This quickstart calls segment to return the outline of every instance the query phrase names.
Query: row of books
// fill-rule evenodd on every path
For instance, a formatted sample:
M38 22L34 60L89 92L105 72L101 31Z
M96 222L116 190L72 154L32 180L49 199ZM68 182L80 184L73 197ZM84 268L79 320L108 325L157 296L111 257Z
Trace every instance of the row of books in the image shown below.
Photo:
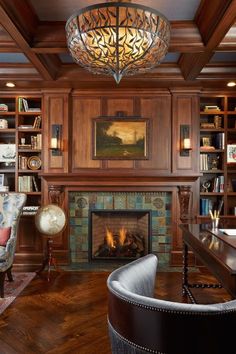
M31 148L34 149L40 149L38 150L42 149L42 134L39 134L31 136Z
M25 176L19 176L18 179L18 191L21 192L32 192L36 191L37 192L39 191L39 187L36 180L35 176L27 175L23 175Z
M41 122L42 120L40 115L38 116L36 116L34 120L33 124L20 124L19 127L21 129L40 129L41 127Z
M18 100L18 108L19 112L25 111L26 112L40 112L41 110L41 108L39 107L29 107L28 100L26 98L20 97Z
M213 201L211 199L207 198L201 198L200 201L200 215L206 216L209 215L210 210L213 210Z
M31 143L29 144L24 143L19 144L19 149L24 149L41 150L42 148L42 134L38 134L36 135L32 135L30 138Z
M205 153L201 153L200 156L200 170L203 171L217 170L221 167L219 165L221 164L220 160L220 156L214 155L214 157L211 153L211 155Z
M224 191L224 176L222 175L220 176L218 176L213 179L212 184L212 192L219 193L223 193Z
M208 154L203 153L201 154L200 155L200 169L201 171L205 171L209 170L209 158Z
M213 199L207 198L201 198L200 201L200 215L206 216L210 216L210 211L216 210L216 212L217 210L220 216L221 214L224 202L223 199L216 201L218 202L211 200Z

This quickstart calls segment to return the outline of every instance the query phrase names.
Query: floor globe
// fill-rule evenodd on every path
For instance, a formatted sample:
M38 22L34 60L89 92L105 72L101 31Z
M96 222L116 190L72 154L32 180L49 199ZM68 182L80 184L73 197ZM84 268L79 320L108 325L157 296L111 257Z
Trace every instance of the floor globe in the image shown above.
M58 233L62 232L66 224L66 217L65 213L62 208L55 204L50 204L45 206L44 206L39 209L35 216L35 223L37 228L39 232L50 237L51 237L58 234Z
M42 206L37 212L35 216L35 224L37 229L42 235L47 237L46 251L41 267L35 273L39 275L47 266L47 280L50 281L50 270L52 265L56 269L54 270L59 271L55 257L53 255L53 237L59 235L64 229L66 225L66 216L64 210L56 204L47 204L49 205Z

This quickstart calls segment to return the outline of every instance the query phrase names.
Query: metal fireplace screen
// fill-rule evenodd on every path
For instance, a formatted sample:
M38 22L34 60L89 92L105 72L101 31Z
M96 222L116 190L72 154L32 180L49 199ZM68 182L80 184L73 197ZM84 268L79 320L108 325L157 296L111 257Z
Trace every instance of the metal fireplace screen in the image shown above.
M107 259L109 260L136 259L150 253L151 227L150 228L151 216L151 211L147 210L92 210L90 213L90 224L89 233L90 237L89 248L89 256L90 260L103 260Z

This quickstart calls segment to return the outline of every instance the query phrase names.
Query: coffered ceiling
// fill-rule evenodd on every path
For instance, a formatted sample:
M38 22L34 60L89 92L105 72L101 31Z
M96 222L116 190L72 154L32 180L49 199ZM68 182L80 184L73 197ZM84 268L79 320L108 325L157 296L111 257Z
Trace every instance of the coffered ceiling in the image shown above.
M39 87L111 87L116 86L113 78L103 76L93 75L74 63L70 56L67 48L65 32L65 23L70 16L81 8L92 4L106 2L101 0L0 0L0 88L5 86L6 81L14 81L18 88ZM226 83L230 80L236 80L236 0L133 0L133 2L156 8L168 18L171 24L171 40L168 54L161 64L147 74L125 78L124 77L118 87L154 87L185 86L211 88L226 88Z

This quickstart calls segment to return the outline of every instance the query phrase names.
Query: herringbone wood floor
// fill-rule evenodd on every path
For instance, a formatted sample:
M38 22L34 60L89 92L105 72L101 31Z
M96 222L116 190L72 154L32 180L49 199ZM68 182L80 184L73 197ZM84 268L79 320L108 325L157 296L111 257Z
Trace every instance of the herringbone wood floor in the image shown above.
M107 297L106 280L109 273L103 272L72 272L68 271L59 274L54 273L50 282L40 278L35 278L8 309L0 317L0 354L35 354L39 353L56 354L109 354L110 351L106 320L107 308ZM175 301L182 301L181 292L181 273L175 272L158 273L157 280L156 296L160 298ZM205 289L195 291L198 302L211 303L225 301L231 299L223 289ZM206 274L191 273L192 280L199 280L205 282L214 281L214 278Z

